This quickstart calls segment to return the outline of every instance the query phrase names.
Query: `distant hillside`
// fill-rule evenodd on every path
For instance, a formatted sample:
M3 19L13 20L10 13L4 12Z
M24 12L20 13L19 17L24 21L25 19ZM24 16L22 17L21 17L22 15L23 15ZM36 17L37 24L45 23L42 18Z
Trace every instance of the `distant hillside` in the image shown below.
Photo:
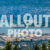
M6 6L19 5L26 5L39 6L47 6L48 7L49 6L50 8L50 0L0 0L0 6Z

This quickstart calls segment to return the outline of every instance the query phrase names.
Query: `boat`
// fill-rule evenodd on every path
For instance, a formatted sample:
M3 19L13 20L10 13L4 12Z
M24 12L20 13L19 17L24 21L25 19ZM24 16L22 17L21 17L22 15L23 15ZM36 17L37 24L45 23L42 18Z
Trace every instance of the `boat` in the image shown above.
M0 33L0 35L4 35L4 33Z

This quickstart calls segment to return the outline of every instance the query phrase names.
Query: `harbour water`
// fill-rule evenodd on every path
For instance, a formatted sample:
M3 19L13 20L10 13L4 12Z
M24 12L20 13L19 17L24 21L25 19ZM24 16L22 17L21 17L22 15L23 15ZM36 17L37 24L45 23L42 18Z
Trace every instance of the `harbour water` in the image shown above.
M50 33L50 27L30 27L26 28L22 27L18 28L17 26L16 28L14 27L15 28L9 27L0 27L0 33L5 33L3 34L8 35L8 29L12 29L12 30L16 29L18 32L18 29L22 30L25 29L29 30L30 29L36 29L34 30L40 29L41 30L43 34L48 33Z

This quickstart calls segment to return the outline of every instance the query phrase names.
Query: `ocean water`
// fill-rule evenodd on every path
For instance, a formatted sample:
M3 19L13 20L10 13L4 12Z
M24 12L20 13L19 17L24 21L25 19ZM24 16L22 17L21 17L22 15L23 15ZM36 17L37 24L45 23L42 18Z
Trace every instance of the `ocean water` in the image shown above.
M19 28L22 32L23 29L28 29L26 30L32 29L36 29L34 30L40 29L41 30L43 34L48 33L50 33L50 27L34 27L24 28L20 27L22 28L15 27L17 28L5 27L0 27L0 33L5 33L3 34L8 35L8 29L12 29L14 31L15 28L17 32Z

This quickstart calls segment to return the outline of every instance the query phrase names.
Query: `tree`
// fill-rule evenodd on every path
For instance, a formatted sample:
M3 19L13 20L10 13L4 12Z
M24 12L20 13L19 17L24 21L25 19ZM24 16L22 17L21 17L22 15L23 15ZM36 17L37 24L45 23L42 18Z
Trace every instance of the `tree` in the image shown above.
M15 50L21 50L23 48L18 48L18 44L15 44L14 48L12 49Z
M50 41L49 39L48 50L50 50Z
M8 41L5 46L4 50L12 50L12 43L9 41Z
M15 45L13 49L14 50L21 50L23 48L18 48L18 45L19 41L17 40L17 36L14 44Z
M17 38L16 36L15 43L19 43L19 40L18 42Z
M38 44L36 43L37 44L33 45L33 49L36 50L40 50L40 48Z
M5 48L2 48L2 50L5 50Z
M16 46L12 49L14 50L18 50L18 47L17 49L18 45L14 45Z
M45 43L43 43L42 46L42 50L47 50L47 48L45 47L47 47Z

